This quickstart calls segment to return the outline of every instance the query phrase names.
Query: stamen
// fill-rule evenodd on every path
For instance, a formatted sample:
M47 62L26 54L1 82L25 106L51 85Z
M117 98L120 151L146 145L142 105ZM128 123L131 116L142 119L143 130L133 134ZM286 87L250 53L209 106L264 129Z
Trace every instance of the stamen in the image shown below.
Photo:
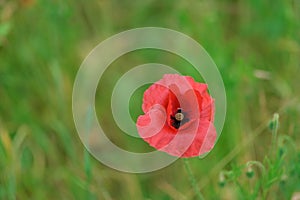
M175 119L178 121L182 121L184 118L184 114L182 113L176 113L175 115Z
M173 117L172 115L170 116L172 121L172 126L177 129L183 124L189 121L189 119L185 117L185 114L183 113L181 108L178 108L177 111Z

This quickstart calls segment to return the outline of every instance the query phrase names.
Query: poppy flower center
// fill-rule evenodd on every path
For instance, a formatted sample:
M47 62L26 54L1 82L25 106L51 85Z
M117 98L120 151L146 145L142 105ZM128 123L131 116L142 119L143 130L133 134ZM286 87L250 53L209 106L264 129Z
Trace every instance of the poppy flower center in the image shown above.
M184 118L184 114L180 113L176 113L175 115L175 119L178 121L182 121Z
M183 113L181 108L178 108L177 111L173 117L171 114L171 125L176 129L177 129L182 125L187 122L188 122L188 118L185 117L185 113Z

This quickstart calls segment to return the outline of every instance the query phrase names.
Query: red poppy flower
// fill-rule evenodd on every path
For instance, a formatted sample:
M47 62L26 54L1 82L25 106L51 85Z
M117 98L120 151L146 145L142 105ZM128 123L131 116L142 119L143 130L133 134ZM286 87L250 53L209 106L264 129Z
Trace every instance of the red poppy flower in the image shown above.
M206 84L195 82L192 77L186 76L182 76L175 74L166 74L163 78L152 85L145 91L144 95L142 108L145 114L140 116L137 120L137 128L140 135L145 141L158 150L163 151L171 155L179 157L191 157L198 156L210 151L213 147L216 139L216 132L213 124L214 116L214 100L208 93Z

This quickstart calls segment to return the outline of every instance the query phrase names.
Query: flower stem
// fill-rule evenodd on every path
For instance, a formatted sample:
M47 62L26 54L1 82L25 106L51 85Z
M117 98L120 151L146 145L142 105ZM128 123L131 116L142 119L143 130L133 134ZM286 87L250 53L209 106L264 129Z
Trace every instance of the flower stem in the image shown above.
M183 158L183 163L184 161L185 168L188 174L191 185L193 188L198 200L204 200L204 198L200 191L198 186L196 182L196 180L194 176L190 167L190 166L189 162L187 158Z
M265 167L261 162L257 161L248 161L246 164L247 167L253 165L254 165L258 166L261 170L263 174L263 176L266 175L266 171L267 172Z
M273 117L272 124L273 122L272 127L272 143L271 156L274 156L274 160L276 156L277 140L278 125L279 123L279 116L276 112Z

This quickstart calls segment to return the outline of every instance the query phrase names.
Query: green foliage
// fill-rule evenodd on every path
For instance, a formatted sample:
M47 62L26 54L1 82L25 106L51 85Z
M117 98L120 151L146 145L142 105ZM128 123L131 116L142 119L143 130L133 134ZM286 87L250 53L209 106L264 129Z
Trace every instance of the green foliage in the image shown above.
M294 141L290 140L290 137L285 135L277 139L278 123L279 123L278 118L279 118L278 114L274 114L274 117L269 124L271 123L274 124L271 129L272 133L272 139L275 144L275 149L270 149L272 150L269 155L266 155L262 163L258 161L250 161L243 165L239 166L233 165L231 170L222 172L220 173L226 174L226 180L233 183L234 187L238 188L239 194L239 199L274 199L291 198L291 191L281 190L287 183L291 181L289 176L285 173L289 172L290 173L296 165L284 165L284 163L288 163L292 162L297 163L297 159L294 157L288 157L286 153L292 154L296 154L295 148L290 152L286 152L281 149L287 149L287 144L283 144L282 140L284 138L288 140L295 146ZM254 173L253 167L256 166L258 171ZM276 193L273 192L277 190L275 187L279 187L280 191ZM277 147L278 142L281 141L281 146ZM246 177L243 177L243 171L245 171ZM253 180L244 180L248 178L249 179L255 178ZM272 152L275 151L275 154Z

